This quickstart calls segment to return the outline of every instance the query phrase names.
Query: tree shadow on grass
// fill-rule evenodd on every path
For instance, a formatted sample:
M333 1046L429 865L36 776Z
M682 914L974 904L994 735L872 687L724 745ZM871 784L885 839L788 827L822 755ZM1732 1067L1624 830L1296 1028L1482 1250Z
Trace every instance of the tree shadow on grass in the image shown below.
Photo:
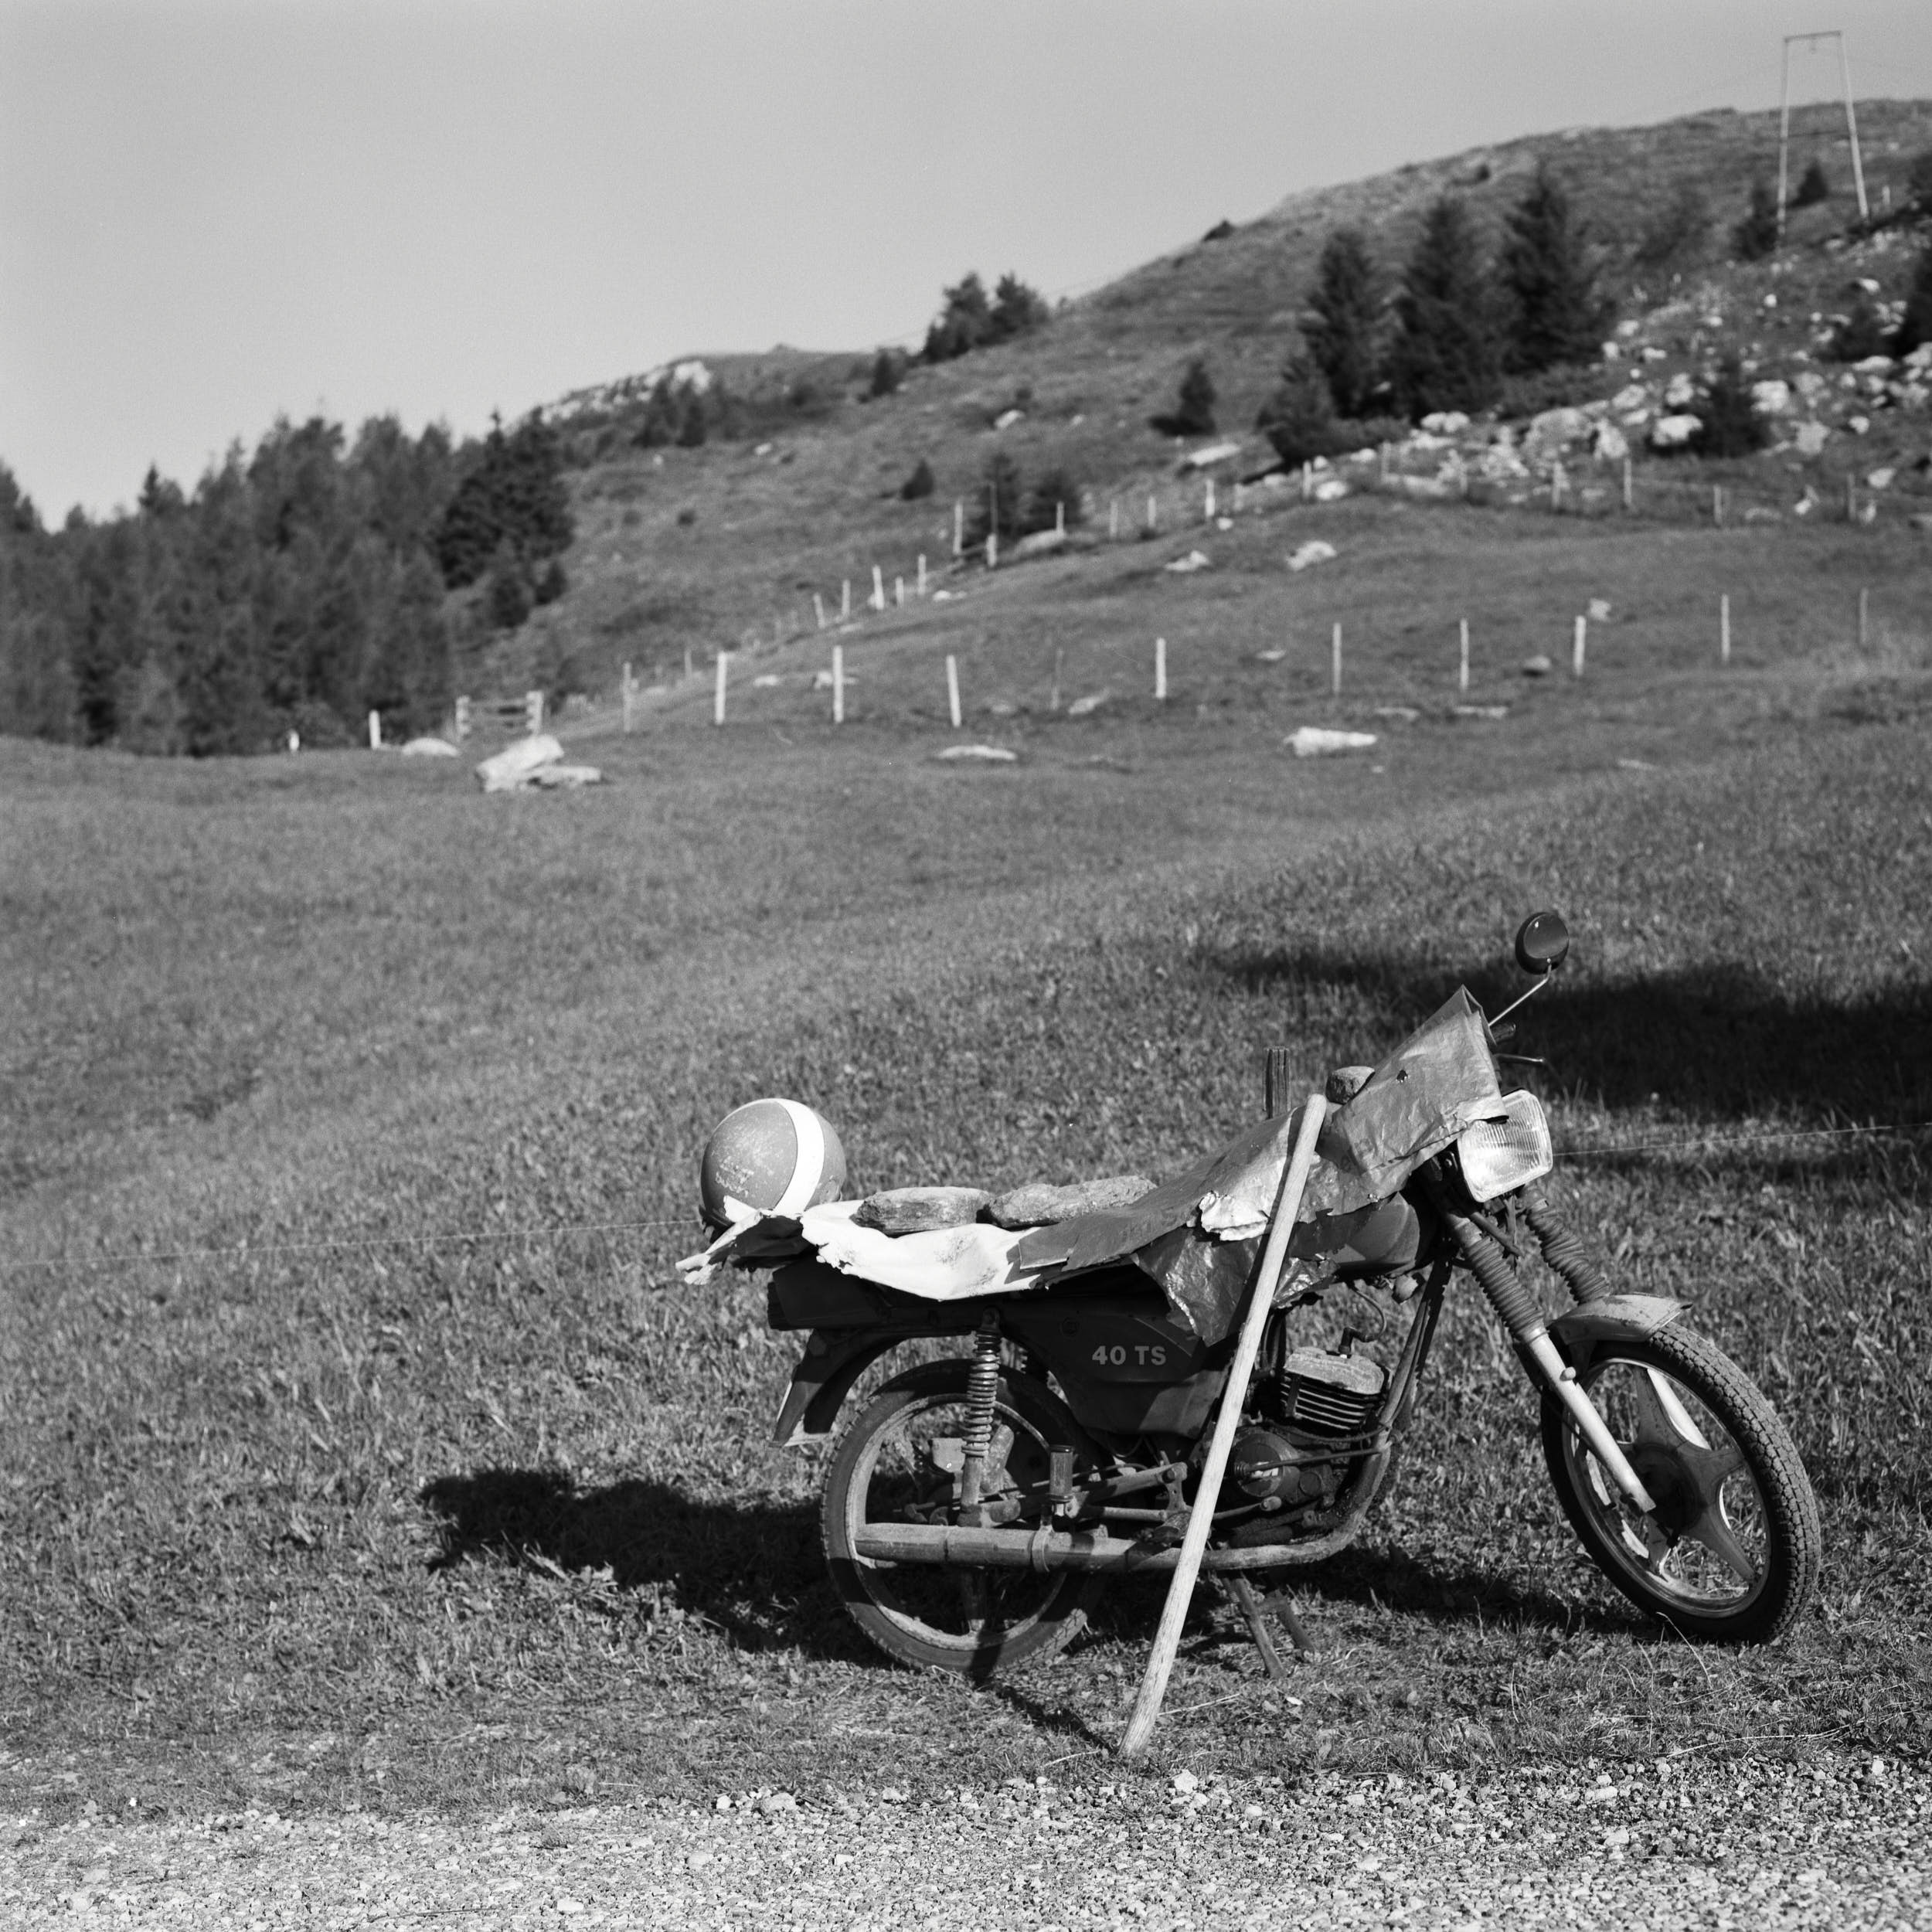
M802 1503L699 1502L668 1483L630 1478L597 1488L579 1488L567 1475L555 1470L492 1468L435 1478L423 1487L420 1498L433 1518L440 1546L430 1563L437 1570L488 1556L547 1571L553 1569L587 1578L607 1571L612 1584L624 1591L668 1590L679 1611L706 1619L745 1649L795 1648L811 1656L849 1659L872 1655L843 1614L826 1580L815 1509Z
M1900 1123L1932 1119L1932 985L1898 985L1871 996L1840 1002L1792 995L1747 966L1724 964L1617 980L1560 976L1515 1016L1517 1032L1505 1049L1547 1060L1537 1077L1545 1086L1592 1096L1612 1108L1662 1102L1673 1109L1721 1119L1781 1114L1836 1124L1876 1121ZM1346 990L1392 1029L1391 1034L1427 1016L1454 988L1453 976L1392 955L1344 955L1313 948L1228 953L1211 967L1253 992L1325 987ZM1498 1012L1530 984L1521 977L1491 970L1471 977L1471 989L1490 1012Z

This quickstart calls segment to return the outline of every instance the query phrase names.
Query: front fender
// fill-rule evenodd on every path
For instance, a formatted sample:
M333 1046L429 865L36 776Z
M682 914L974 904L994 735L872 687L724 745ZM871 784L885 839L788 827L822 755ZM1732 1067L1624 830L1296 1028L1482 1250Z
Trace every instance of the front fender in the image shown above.
M1587 1366L1599 1345L1605 1342L1639 1342L1683 1316L1684 1305L1668 1298L1639 1294L1612 1294L1574 1307L1549 1323L1549 1332L1566 1361L1580 1370Z

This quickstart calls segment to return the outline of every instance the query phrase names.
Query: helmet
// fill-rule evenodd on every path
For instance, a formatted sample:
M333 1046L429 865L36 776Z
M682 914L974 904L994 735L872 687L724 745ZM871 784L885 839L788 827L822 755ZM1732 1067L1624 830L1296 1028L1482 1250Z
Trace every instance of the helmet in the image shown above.
M717 1230L760 1214L798 1216L808 1207L837 1199L846 1182L846 1160L838 1136L830 1122L808 1106L787 1099L764 1097L739 1107L720 1122L706 1144L700 1164L701 1209L706 1223Z

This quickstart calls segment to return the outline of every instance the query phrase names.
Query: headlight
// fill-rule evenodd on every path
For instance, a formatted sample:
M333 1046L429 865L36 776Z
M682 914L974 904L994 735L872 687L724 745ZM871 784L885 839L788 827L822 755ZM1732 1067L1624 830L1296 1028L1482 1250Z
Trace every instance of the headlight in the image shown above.
M1464 1129L1457 1142L1464 1180L1471 1196L1479 1202L1493 1199L1550 1172L1554 1164L1549 1133L1540 1104L1532 1094L1520 1091L1502 1097L1488 1116Z

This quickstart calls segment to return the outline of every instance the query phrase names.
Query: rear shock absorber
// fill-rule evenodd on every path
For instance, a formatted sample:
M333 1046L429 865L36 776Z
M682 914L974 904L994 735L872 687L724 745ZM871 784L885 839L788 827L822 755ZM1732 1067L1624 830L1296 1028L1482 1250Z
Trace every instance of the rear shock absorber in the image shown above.
M1614 1293L1612 1284L1581 1237L1572 1230L1540 1190L1522 1196L1522 1217L1539 1241L1546 1261L1567 1285L1574 1300L1580 1304L1602 1299Z
M968 1372L967 1393L968 1410L960 1478L960 1520L966 1526L983 1526L982 1497L987 1456L990 1449L1000 1367L1001 1339L998 1316L990 1308L983 1315L975 1338L975 1353Z

